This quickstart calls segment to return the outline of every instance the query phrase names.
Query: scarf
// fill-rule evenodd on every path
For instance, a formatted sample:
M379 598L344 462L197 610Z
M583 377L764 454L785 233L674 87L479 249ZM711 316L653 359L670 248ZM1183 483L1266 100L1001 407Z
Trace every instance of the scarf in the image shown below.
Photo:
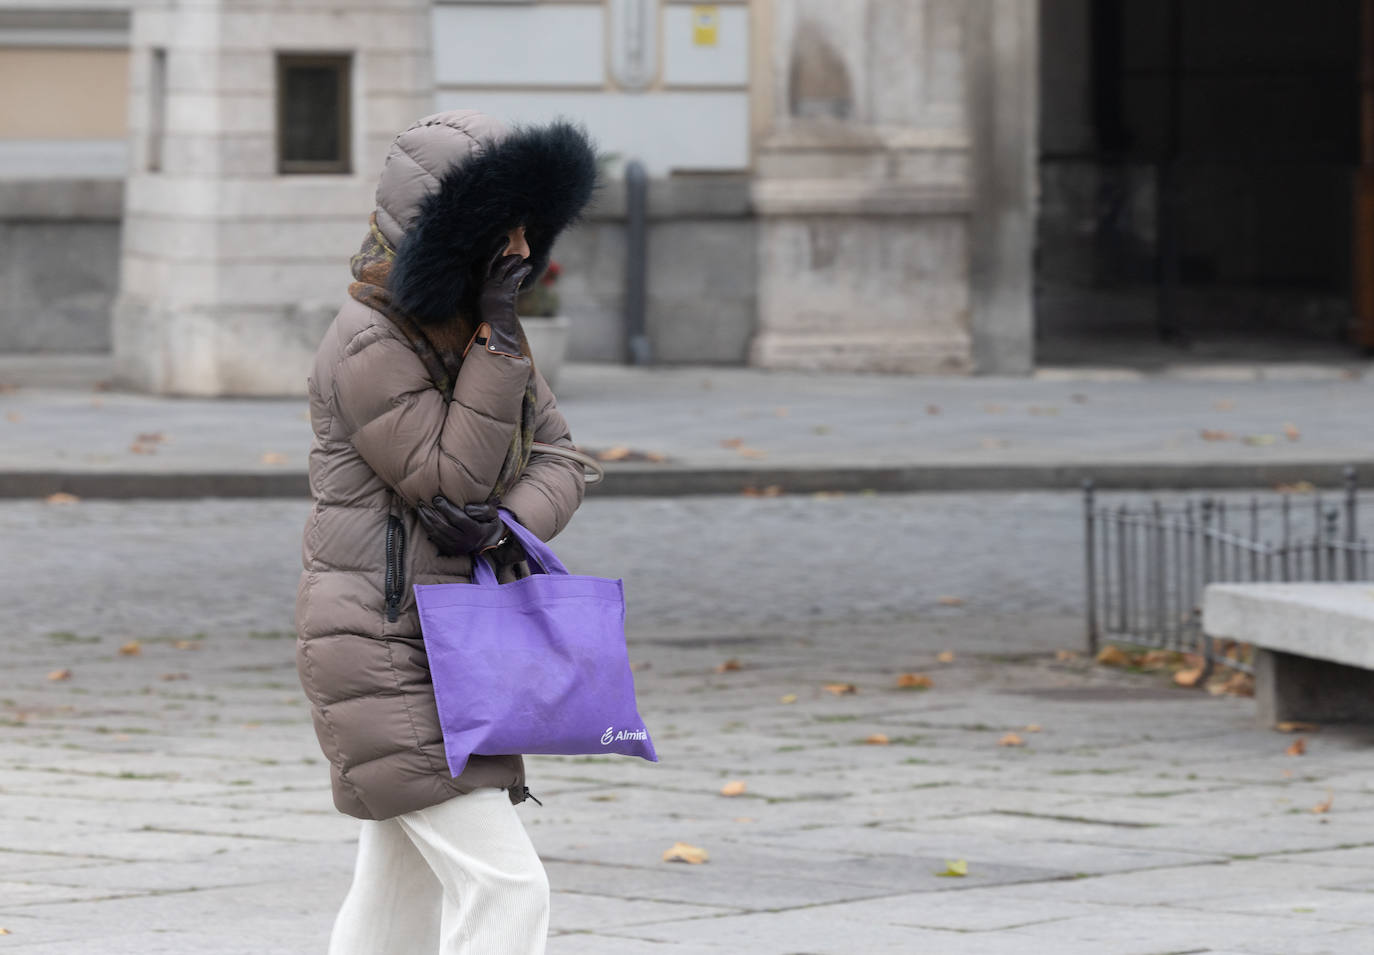
M457 377L463 361L463 353L476 331L477 325L470 316L460 313L450 322L437 325L422 325L396 307L387 288L387 280L396 254L378 228L374 215L371 220L369 233L360 250L351 260L351 270L355 280L349 287L349 296L382 314L399 330L419 357L431 379L447 403L451 402ZM512 435L512 440L490 498L499 501L510 489L528 464L534 437L535 411L534 379L532 374L524 391L520 423ZM522 354L529 355L528 343L522 339Z

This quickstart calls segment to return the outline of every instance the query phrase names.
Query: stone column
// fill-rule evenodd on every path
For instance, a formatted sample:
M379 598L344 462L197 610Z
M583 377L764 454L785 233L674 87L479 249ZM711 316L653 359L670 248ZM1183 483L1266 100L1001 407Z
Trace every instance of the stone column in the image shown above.
M155 393L197 395L300 395L318 339L347 293L349 258L364 238L379 168L393 135L432 108L429 0L153 0L135 8L132 27L131 168L126 186L120 290L113 317L114 352L123 383ZM280 52L351 55L350 172L338 174L279 174L277 159L277 57Z
M919 373L967 373L975 368L970 315L969 254L971 199L970 136L965 87L966 14L964 0L771 0L770 123L759 131L752 198L760 221L759 331L752 346L752 362L760 366Z

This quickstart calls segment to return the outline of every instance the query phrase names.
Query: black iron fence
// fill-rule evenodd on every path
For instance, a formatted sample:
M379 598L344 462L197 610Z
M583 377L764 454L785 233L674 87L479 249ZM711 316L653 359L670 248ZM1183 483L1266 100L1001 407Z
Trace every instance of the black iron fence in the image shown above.
M1248 649L1232 644L1217 646L1201 630L1201 600L1206 585L1221 582L1374 581L1374 546L1361 534L1360 517L1374 502L1361 494L1355 469L1347 469L1343 489L1325 492L1312 488L1293 488L1241 499L1215 496L1167 502L1156 499L1146 504L1115 504L1100 502L1090 481L1084 491L1088 650L1096 656L1104 640L1201 655L1208 664L1222 663L1240 670L1249 670Z

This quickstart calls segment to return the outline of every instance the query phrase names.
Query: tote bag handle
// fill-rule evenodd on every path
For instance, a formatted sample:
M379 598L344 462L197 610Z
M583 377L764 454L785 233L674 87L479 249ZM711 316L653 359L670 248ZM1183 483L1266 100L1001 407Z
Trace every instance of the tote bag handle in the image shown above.
M519 523L508 510L501 508L498 512L511 532L519 540L531 562L537 566L542 573L550 575L569 575L567 569L549 547L532 532ZM482 586L499 586L494 571L487 558L479 556L473 556L474 582Z

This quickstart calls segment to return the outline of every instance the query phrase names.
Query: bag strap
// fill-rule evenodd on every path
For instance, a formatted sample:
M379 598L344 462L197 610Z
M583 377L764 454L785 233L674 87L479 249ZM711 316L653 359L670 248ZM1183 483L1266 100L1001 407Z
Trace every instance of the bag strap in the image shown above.
M502 508L497 511L511 532L520 542L530 562L538 568L539 572L549 575L569 575L568 571L551 549L532 532L519 523L508 510ZM474 582L482 586L497 586L498 582L490 562L485 557L473 556Z

